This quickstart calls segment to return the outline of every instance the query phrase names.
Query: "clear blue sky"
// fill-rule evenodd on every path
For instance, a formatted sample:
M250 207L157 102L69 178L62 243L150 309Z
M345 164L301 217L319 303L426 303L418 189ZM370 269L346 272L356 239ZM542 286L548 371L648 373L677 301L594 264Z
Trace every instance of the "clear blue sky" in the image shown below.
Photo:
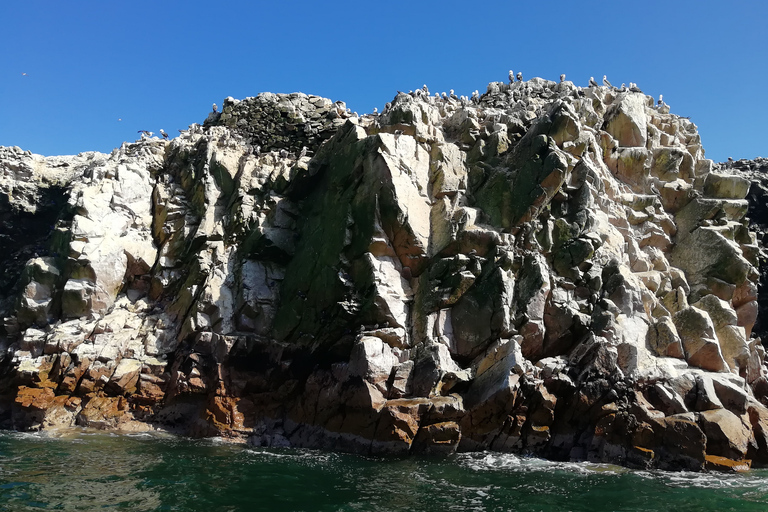
M165 130L174 136L178 129L204 120L213 102L219 103L227 96L242 98L264 92L304 92L342 100L359 113L380 109L400 90L414 89L426 83L433 92L455 89L458 95L485 90L488 82L505 80L509 69L554 80L564 73L579 86L606 73L614 85L636 82L643 91L656 97L661 93L676 115L689 116L698 125L709 159L768 157L768 36L768 4L765 0L565 1L353 1L198 1L121 2L108 0L2 0L0 12L0 145L21 147L47 156L93 150L108 152L126 140L136 140L138 130Z

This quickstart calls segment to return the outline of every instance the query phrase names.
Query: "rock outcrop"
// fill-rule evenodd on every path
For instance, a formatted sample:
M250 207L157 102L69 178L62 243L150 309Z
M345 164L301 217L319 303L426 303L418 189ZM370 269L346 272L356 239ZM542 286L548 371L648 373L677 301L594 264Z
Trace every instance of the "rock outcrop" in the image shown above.
M587 460L676 469L740 467L768 462L768 382L759 325L760 243L746 216L761 181L707 161L695 125L642 93L607 87L584 88L535 78L524 82L490 84L486 93L473 99L400 92L381 114L357 116L342 103L298 93L225 101L223 109L169 141L146 137L105 154L87 153L72 157L42 157L14 148L0 148L0 238L3 248L0 293L0 417L13 429L34 429L76 425L113 429L161 428L198 436L221 435L269 446L302 446L369 453L444 453L487 449L527 453L562 460Z

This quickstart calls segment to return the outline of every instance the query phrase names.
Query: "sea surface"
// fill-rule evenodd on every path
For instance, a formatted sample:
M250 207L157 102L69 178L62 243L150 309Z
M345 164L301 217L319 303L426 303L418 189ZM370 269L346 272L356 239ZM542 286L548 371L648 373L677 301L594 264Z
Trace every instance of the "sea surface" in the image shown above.
M72 430L64 435L27 434L0 431L0 511L64 510L69 511L366 511L700 511L768 511L768 470L754 470L746 474L680 473L629 470L616 466L585 463L559 463L496 453L459 454L446 459L407 458L378 458L295 449L264 449L232 444L219 440L194 440L158 435L119 435Z

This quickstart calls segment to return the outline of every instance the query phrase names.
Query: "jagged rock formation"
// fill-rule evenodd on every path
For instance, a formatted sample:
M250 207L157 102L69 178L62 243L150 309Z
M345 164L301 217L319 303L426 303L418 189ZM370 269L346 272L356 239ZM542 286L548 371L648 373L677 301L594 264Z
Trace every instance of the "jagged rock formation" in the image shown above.
M758 243L746 220L750 182L706 160L695 125L643 94L609 87L583 88L536 78L511 84L492 83L480 98L432 97L425 91L398 95L381 114L356 116L341 103L311 96L265 94L239 102L228 98L221 111L170 141L143 139L106 154L43 158L6 147L0 154L4 286L0 290L3 415L12 428L48 428L75 424L117 429L163 427L194 435L224 435L258 444L307 446L370 453L449 452L486 449L526 452L557 459L584 459L669 468L735 467L768 461L768 418L764 348L752 334L758 314Z

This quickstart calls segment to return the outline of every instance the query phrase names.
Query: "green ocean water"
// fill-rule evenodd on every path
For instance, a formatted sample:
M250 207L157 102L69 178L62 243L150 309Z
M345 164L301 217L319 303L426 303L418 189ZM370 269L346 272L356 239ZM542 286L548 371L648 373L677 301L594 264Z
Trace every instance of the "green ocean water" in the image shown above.
M72 510L181 511L491 511L701 511L768 511L768 470L759 470L737 475L633 471L613 466L583 463L557 463L496 453L461 454L445 459L405 458L385 459L303 450L268 450L208 440L196 440L144 435L113 435L78 431L62 436L0 432L0 511Z

